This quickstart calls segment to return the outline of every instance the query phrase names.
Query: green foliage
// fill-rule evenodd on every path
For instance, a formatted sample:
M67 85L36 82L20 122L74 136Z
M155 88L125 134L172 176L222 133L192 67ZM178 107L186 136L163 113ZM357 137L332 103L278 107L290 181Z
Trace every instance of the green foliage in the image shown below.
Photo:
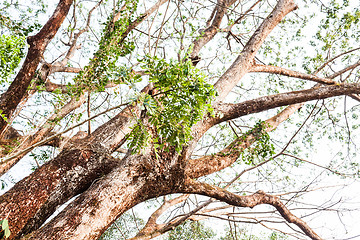
M330 54L335 55L346 50L349 50L350 46L359 41L359 32L358 25L360 18L360 9L353 9L349 7L349 1L343 0L340 4L337 0L332 0L328 5L321 8L321 11L326 15L321 22L315 36L315 40L310 43L316 49L316 56L312 57L306 57L309 62L303 66L308 73L313 72L318 67L322 65L328 58ZM344 61L352 55L348 55L343 57ZM311 64L315 66L315 68L310 68Z
M275 149L273 145L270 141L270 137L269 135L265 130L266 126L264 122L260 121L258 122L257 122L255 126L245 134L245 135L241 137L245 139L248 135L253 135L256 140L253 145L241 153L241 158L244 163L250 165L255 164L260 161L266 159L264 158L270 157L275 153L274 150Z
M6 238L10 238L9 237L11 233L9 229L8 220L6 219L1 219L0 222L1 228L0 235L0 239Z
M149 80L155 85L152 94L144 95L137 101L149 117L149 123L154 126L154 135L145 129L144 124L140 122L134 128L130 138L130 147L137 152L152 141L155 148L168 149L171 145L177 152L181 151L184 144L191 139L191 127L202 118L203 114L207 111L211 111L211 100L215 97L216 92L211 85L206 83L205 76L188 61L178 62L173 61L167 62L163 59L147 57L141 60L142 67L149 76Z
M125 4L126 7L120 11L121 18L114 22L113 20L114 16L110 15L107 22L101 39L99 45L99 50L94 55L89 64L74 80L77 84L75 87L71 87L71 92L74 93L79 94L85 89L94 91L104 91L106 84L112 81L120 83L126 79L130 79L129 75L132 71L121 66L118 66L117 61L118 63L119 58L131 53L135 47L134 42L125 39L125 37L128 33L126 32L137 7L138 0L127 0Z
M184 223L175 228L174 230L170 232L167 239L170 240L199 240L214 239L215 234L213 230L210 228L206 227L201 223L196 221L196 222L192 221L190 222L188 221Z
M7 80L10 75L14 73L14 71L18 66L21 60L24 56L25 38L26 37L20 37L13 35L3 35L1 36L0 37L0 82L2 83Z
M7 186L7 182L5 180L1 179L0 180L0 190L6 189L4 188Z
M4 121L8 122L8 120L6 116L5 115L4 113L3 115L3 110L0 109L0 117L4 119L2 120L6 120Z

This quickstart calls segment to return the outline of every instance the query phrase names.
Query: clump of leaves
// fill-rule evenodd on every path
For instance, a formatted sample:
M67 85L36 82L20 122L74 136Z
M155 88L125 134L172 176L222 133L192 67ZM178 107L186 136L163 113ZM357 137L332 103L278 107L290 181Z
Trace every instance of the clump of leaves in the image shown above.
M168 63L163 59L147 56L141 60L142 67L149 76L149 81L153 83L154 87L152 94L145 94L139 102L143 109L149 117L148 121L155 133L151 133L142 122L135 126L130 137L130 146L136 152L142 149L152 142L155 148L168 150L172 146L177 152L181 151L184 144L191 139L191 127L202 118L205 111L212 111L211 104L211 100L216 96L216 92L212 86L205 81L205 76L188 61L177 62L172 60Z
M0 234L0 239L5 238L9 238L9 237L11 233L9 229L9 227L8 220L6 219L1 219L0 222L1 227Z
M268 133L265 131L266 125L264 122L260 121L255 124L254 128L248 131L243 137L245 138L250 135L254 136L256 140L252 146L253 147L249 148L242 152L241 157L244 163L248 165L252 165L259 161L271 156L275 153L274 150L275 149L273 145L270 141L270 137Z
M18 66L21 60L24 56L24 52L23 50L25 46L25 37L20 37L13 35L4 35L0 36L0 82L2 83L7 80L7 79L10 75L14 73L14 71Z
M93 58L90 60L90 64L84 68L84 70L80 72L74 80L76 83L75 87L70 86L71 92L79 95L84 89L89 90L104 91L106 84L115 80L120 81L124 80L124 75L127 80L129 75L132 72L127 69L117 63L120 57L122 57L132 52L135 47L134 42L130 41L126 39L128 27L131 22L137 7L138 0L127 0L124 4L125 7L120 11L121 17L116 21L114 21L114 15L110 15L105 25L102 37L99 44L99 50L95 53ZM120 13L116 11L115 14Z

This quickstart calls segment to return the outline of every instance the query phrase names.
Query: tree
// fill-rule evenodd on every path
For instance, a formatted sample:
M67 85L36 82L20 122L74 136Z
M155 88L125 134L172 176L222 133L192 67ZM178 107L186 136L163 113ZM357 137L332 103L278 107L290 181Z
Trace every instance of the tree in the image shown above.
M1 176L22 159L32 159L37 162L36 170L16 184L0 197L0 219L10 224L1 226L11 232L10 239L98 239L119 217L139 203L173 194L185 194L164 200L133 239L150 239L172 230L187 220L197 221L212 216L235 222L259 224L275 231L286 232L255 216L235 218L234 209L246 209L269 204L268 217L290 228L289 236L319 239L323 237L302 218L322 210L334 210L332 205L308 207L309 212L300 217L292 207L309 206L298 201L302 195L312 189L314 181L298 182L295 167L311 164L323 171L346 178L356 178L359 172L356 154L357 110L360 91L357 52L359 11L347 1L322 3L306 1L296 3L292 0L258 1L221 0L204 2L160 0L152 3L133 0L88 2L84 1L60 0L52 12L40 1L36 2L38 8L28 9L17 2L3 2L0 12L2 38L1 62L2 94L0 100ZM313 149L311 138L322 135L342 144L348 155L323 165L306 159L307 147ZM158 218L175 205L188 200L189 193L211 197L206 202L189 204L193 209L175 216L160 224ZM57 208L74 198L59 214L44 224ZM257 178L250 185L241 180L245 173ZM225 180L230 168L239 171L231 180ZM314 38L301 31L310 25L314 30ZM324 174L317 171L315 179ZM212 205L220 201L226 205ZM50 13L46 23L41 22ZM261 184L266 180L271 186ZM296 139L300 134L304 141ZM225 174L222 178L215 174Z

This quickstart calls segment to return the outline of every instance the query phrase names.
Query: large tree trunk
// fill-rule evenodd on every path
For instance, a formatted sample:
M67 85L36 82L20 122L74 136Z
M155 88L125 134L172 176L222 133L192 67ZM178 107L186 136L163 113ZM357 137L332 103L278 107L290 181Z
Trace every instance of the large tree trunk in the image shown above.
M54 159L38 169L28 177L20 181L10 190L0 197L0 207L2 210L0 213L0 219L5 218L9 219L12 234L10 239L17 238L22 235L30 232L40 227L43 222L55 211L57 207L76 195L82 192L90 186L90 184L98 178L106 174L119 163L108 154L96 152L90 149L75 149L65 150Z
M261 67L254 65L254 58L265 39L280 21L297 6L290 0L280 0L274 9L254 33L239 56L228 70L220 78L214 86L220 94L213 105L216 112L215 116L208 115L193 128L192 139L180 154L173 152L148 152L143 155L126 155L122 160L111 157L111 153L126 141L127 137L140 114L140 110L135 106L130 106L84 139L72 142L55 158L18 183L0 198L0 219L5 218L9 219L12 234L11 239L19 238L42 239L96 239L123 213L137 204L151 198L173 193L188 193L203 194L242 207L252 207L258 204L273 204L287 221L296 223L309 236L318 239L316 234L304 223L292 215L283 213L287 211L278 198L259 192L250 197L242 197L220 189L190 180L216 172L229 166L238 159L240 152L256 141L256 135L250 135L237 139L221 152L192 160L191 155L198 141L206 131L216 124L242 116L278 107L316 99L322 99L339 95L360 93L360 84L345 84L337 85L327 80L306 76L312 80L326 83L331 85L311 89L263 97L236 104L226 104L221 102L245 74ZM198 54L202 46L213 38L226 11L221 8L216 12L212 27L204 32L206 39L195 42L195 48L191 56L193 60L198 60ZM302 104L288 107L281 113L267 121L269 125L265 130L270 131L296 111ZM63 203L80 193L82 193L57 216L41 228L42 223ZM227 6L235 1L219 1ZM33 73L33 69L29 69L29 77ZM149 91L149 86L144 91ZM166 1L162 0L158 4Z
M155 167L154 160L150 157L139 155L131 155L123 160L119 166L115 168L112 172L99 181L93 183L91 187L70 204L57 216L39 230L32 233L25 239L98 239L105 230L123 213L139 203L151 198L156 197L175 192L174 190L181 184L184 178L181 171L171 171L176 174L169 175L169 171L163 171Z

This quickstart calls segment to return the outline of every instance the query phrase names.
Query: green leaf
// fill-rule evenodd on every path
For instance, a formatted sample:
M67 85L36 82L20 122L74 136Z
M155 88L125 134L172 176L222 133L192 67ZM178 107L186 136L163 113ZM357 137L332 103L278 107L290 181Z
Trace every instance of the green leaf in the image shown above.
M3 230L8 228L9 227L8 222L8 221L9 220L5 219L3 220L2 221L2 228Z

